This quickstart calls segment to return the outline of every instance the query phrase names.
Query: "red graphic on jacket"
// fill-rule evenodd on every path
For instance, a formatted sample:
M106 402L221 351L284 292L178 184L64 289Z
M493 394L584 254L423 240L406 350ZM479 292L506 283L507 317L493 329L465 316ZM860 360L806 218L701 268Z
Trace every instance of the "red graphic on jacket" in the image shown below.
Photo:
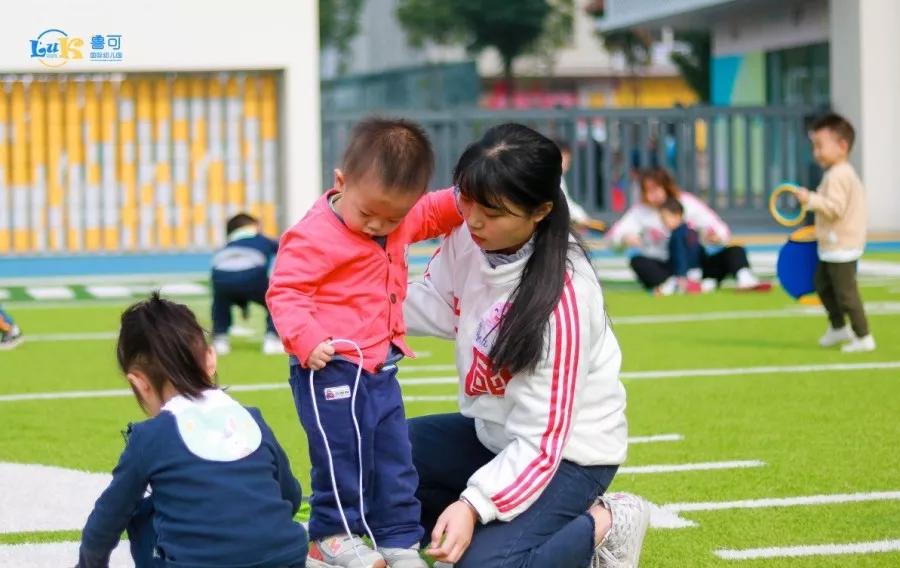
M507 302L497 302L487 312L479 323L473 342L472 362L465 378L465 392L467 396L478 396L487 394L495 396L505 396L506 386L513 376L506 368L496 369L488 357L495 341L500 322L510 306Z

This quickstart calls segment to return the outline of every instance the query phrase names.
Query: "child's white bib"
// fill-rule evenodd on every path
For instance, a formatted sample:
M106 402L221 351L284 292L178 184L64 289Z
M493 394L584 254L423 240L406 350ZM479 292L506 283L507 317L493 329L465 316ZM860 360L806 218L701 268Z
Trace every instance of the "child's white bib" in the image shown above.
M218 389L211 389L203 392L200 398L192 400L180 395L169 400L161 409L174 415L179 433L188 450L198 457L212 461L228 462L240 460L255 451L261 445L262 435L258 424L246 409L224 392Z

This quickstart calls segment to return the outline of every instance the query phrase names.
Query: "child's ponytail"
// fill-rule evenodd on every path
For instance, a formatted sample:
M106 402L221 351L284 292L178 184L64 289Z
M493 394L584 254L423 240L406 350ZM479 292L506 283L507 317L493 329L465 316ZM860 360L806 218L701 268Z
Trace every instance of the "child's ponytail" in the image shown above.
M179 393L189 398L196 398L206 389L216 388L214 377L210 376L207 367L207 345L203 329L190 309L185 306L161 298L155 291L150 297L129 307L121 316L121 325L117 347L118 364L124 375L139 369L147 378L160 398L166 381Z

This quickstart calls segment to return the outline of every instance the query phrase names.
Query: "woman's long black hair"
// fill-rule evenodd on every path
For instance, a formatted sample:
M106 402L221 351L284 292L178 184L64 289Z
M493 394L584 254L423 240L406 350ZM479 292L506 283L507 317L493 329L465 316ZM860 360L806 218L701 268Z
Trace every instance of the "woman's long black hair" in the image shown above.
M166 381L170 383L178 393L192 399L196 398L206 389L216 388L214 377L210 376L206 364L208 347L203 330L192 311L186 306L160 298L159 293L154 291L150 297L131 306L122 315L117 347L117 361L124 375L136 369L141 371L148 379L157 395L161 398ZM144 402L135 390L142 407Z
M560 150L552 140L521 124L509 123L490 128L479 141L470 145L461 156L454 170L454 182L464 196L486 207L505 210L503 199L531 216L543 204L550 202L553 209L537 225L534 236L534 249L511 296L511 305L500 322L496 340L489 355L495 369L505 369L514 374L520 371L532 372L544 356L545 331L562 295L569 263L567 257L571 246L580 247L580 241L570 242L571 230L569 211L560 187L562 171Z

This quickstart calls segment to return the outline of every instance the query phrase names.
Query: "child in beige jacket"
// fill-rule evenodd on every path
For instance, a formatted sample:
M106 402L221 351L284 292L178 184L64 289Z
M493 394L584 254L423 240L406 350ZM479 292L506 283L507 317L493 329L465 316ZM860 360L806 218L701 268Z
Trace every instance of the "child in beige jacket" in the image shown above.
M818 243L819 262L815 277L816 290L828 314L830 327L818 342L823 348L843 343L843 352L863 352L875 350L876 344L869 330L856 279L857 263L864 251L866 236L866 212L864 188L848 158L855 136L853 126L841 116L831 113L820 118L813 123L810 132L815 160L827 171L815 193L804 188L800 190L799 200L815 212L815 226ZM849 316L851 330L844 323Z

